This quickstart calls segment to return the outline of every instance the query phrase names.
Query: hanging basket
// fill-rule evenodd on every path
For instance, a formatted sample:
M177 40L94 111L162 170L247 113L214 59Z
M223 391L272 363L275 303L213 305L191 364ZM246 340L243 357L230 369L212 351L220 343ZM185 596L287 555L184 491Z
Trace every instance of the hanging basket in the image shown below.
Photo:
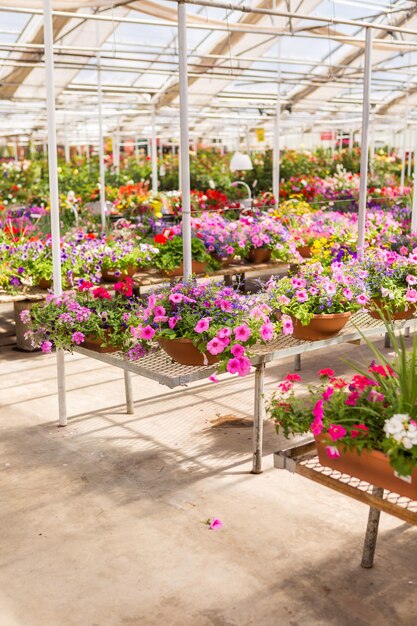
M127 277L132 277L136 273L137 269L135 265L129 265L128 267L122 270L102 268L102 281L109 282L113 283L121 281Z
M327 445L335 445L331 441L319 436L316 439L317 448L320 464L348 475L352 476L369 483L413 500L417 500L417 468L414 469L410 477L399 477L389 463L388 457L382 452L375 450L364 450L359 454L357 450L339 450L341 456L337 458L330 458L325 449Z
M392 314L385 305L384 301L380 299L374 298L372 302L381 312L387 319L398 320L407 320L411 318L416 314L417 308L415 304L409 304L409 308L405 311L394 311ZM374 310L370 309L372 310L368 310L369 315L375 319L381 320L380 312L378 310Z
M213 364L218 363L218 357L207 353L203 354L195 347L191 339L185 338L167 339L159 338L158 342L160 346L173 360L182 365L195 366L213 365Z
M301 321L293 316L291 316L293 324L293 337L301 340L310 341L316 341L328 339L338 334L346 324L351 316L351 312L346 312L344 313L314 315L309 324L304 326Z
M205 274L207 268L205 262L199 262L192 260L192 274ZM169 277L183 276L184 270L183 262L182 261L179 267L172 270L166 270L165 274Z
M259 248L252 248L249 250L247 260L252 264L256 265L269 262L271 258L271 248L261 247Z
M311 258L312 252L312 250L310 246L306 245L302 246L300 246L296 248L296 250L300 255L303 258Z
M109 353L116 352L121 350L121 346L114 346L109 343L109 331L105 331L105 335L104 340L100 338L94 334L89 334L85 336L85 340L80 346L98 353Z

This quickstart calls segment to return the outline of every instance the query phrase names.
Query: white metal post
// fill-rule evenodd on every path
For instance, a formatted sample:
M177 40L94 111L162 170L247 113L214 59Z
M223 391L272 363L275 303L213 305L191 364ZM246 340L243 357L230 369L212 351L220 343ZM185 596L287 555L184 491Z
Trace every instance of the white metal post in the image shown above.
M14 151L14 161L17 162L19 161L18 146L17 138L15 136L13 141Z
M51 232L52 238L53 284L54 294L59 297L62 293L61 262L60 237L59 195L58 190L56 125L55 112L55 91L53 45L52 0L43 0L44 24L44 37L46 80L48 142L49 146L48 155ZM58 388L59 422L60 426L66 426L67 420L65 389L65 367L63 350L57 350L57 368Z
M192 272L191 235L191 214L190 191L190 168L189 145L188 99L188 76L187 53L187 39L186 6L183 0L179 0L178 5L178 31L179 65L180 101L180 151L181 173L182 209L183 262L184 274L184 278L188 278Z
M64 145L65 159L66 163L70 163L70 148L68 138L68 129L66 115L64 112Z
M406 153L406 138L407 126L407 122L406 122L402 132L401 143L401 165L400 186L400 190L402 194L404 192L405 180Z
M273 196L274 196L277 210L279 208L280 174L280 137L281 115L281 90L280 86L281 80L281 39L279 36L278 41L278 46L277 50L278 56L277 81L277 100L275 118L273 140Z
M105 173L104 150L103 123L102 101L103 97L102 91L101 70L101 64L100 53L97 53L97 79L98 101L98 111L99 133L98 141L99 145L99 172L100 194L101 227L103 234L106 229L106 209L105 186Z
M139 139L136 135L135 140L135 149L134 147L135 160L138 161L139 157Z
M412 210L411 223L411 229L412 233L417 232L417 164L415 160L414 168L414 172L413 195ZM417 126L414 132L414 154L416 159L417 151Z
M369 128L370 106L371 70L372 66L371 62L372 46L372 30L368 26L366 29L364 69L363 101L362 116L361 143L360 180L358 220L358 242L357 246L359 259L362 256L365 242L365 224L366 214L367 192L368 156Z
M151 112L152 120L152 127L151 148L152 170L152 190L155 194L158 190L158 162L157 147L156 124L156 115L155 106L153 103Z
M116 173L119 177L120 171L120 138L119 119L117 119L116 133L115 134L113 138L113 159Z
M351 151L353 148L353 132L352 128L349 132L349 150Z

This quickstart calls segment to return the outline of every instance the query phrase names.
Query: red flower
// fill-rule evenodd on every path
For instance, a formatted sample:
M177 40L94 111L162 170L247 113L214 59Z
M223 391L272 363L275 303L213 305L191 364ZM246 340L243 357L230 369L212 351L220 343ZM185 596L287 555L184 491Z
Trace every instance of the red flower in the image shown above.
M92 283L89 281L83 280L79 286L78 289L80 291L85 291L93 287L93 283Z
M361 434L366 434L369 429L365 424L355 424L350 433L352 438L356 438L357 437Z
M94 233L87 233L86 237L89 239L96 239L97 237L98 236Z
M301 376L295 373L293 374L291 374L290 373L285 376L285 380L291 382L301 382Z
M333 387L337 389L341 389L347 386L348 383L343 379L341 378L331 378L329 382L333 385Z
M372 363L369 368L368 371L379 375L383 377L391 376L395 376L395 373L393 369L388 365L383 366Z
M111 300L111 295L105 288L101 287L98 287L93 290L93 296L97 299L104 299Z
M156 234L154 238L154 242L158 244L162 244L163 245L167 243L168 239L162 234Z
M335 373L334 370L333 370L329 368L325 368L318 371L318 376L321 377L327 377L331 378L334 377Z
M133 295L133 281L130 277L126 277L125 281L121 281L116 283L114 286L115 291L127 297L129 297Z

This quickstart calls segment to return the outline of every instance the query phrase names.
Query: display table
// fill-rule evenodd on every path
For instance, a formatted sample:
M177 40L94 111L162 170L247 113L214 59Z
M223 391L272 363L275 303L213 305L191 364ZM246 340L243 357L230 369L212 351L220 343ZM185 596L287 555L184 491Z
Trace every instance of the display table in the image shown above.
M357 343L364 337L377 339L385 336L386 329L381 320L374 319L365 312L357 312L339 335L326 340L314 342L298 340L291 336L282 336L275 342L271 342L264 346L259 346L251 361L255 369L254 392L253 458L252 473L258 474L262 472L263 422L264 416L264 377L266 364L275 361L279 361L291 356L299 357L306 352L325 350L332 346L349 342ZM133 403L130 373L154 380L170 388L187 385L192 382L203 380L216 371L216 366L184 366L174 362L162 349L157 349L137 361L130 361L124 353L99 353L80 347L73 348L75 352L114 366L124 370L127 413L133 413ZM417 320L395 322L396 333L403 329L415 329L417 325Z
M274 458L274 466L279 469L285 469L368 505L370 506L361 564L365 568L371 568L373 564L378 532L380 513L382 511L400 519L408 524L417 525L417 502L375 486L351 476L321 465L317 456L316 443L312 441L275 453Z

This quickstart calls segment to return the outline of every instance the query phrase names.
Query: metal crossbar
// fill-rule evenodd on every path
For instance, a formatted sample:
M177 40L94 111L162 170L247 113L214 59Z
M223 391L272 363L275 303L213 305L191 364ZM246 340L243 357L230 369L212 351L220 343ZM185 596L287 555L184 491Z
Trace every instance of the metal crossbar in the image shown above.
M372 568L378 534L379 516L380 512L385 512L411 525L417 526L417 502L401 495L370 484L355 477L322 465L318 460L315 441L274 453L274 466L279 469L285 469L290 471L370 506L368 521L365 537L361 566L367 568Z

